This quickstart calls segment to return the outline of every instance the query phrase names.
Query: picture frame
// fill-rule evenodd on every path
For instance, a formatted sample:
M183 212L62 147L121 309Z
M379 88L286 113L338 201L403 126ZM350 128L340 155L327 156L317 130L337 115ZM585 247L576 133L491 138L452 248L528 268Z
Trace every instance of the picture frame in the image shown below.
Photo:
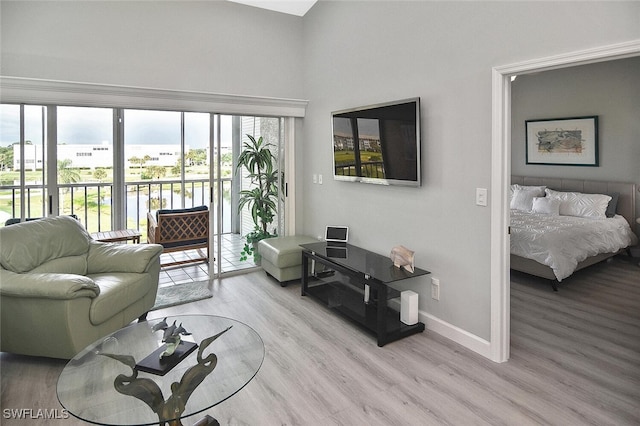
M586 116L582 117L525 120L526 132L526 164L576 166L588 166L595 167L599 166L598 139L598 116Z

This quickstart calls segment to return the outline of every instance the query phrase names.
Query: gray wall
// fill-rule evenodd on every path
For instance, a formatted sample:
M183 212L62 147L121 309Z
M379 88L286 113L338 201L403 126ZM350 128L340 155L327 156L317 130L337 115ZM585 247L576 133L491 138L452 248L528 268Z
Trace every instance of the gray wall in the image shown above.
M490 210L475 205L476 187L491 188L491 71L493 67L640 38L640 3L508 2L333 2L319 1L304 18L305 58L305 96L310 102L304 122L304 164L302 178L304 189L304 232L318 236L326 224L348 224L353 243L386 255L394 245L402 244L416 251L416 265L432 272L441 282L440 302L430 299L430 278L416 279L405 285L420 293L419 310L484 339L490 340ZM387 187L332 181L330 111L419 95L422 101L423 185L420 189ZM312 174L323 174L323 185L312 184Z
M512 173L518 175L554 177L632 182L640 185L640 57L620 60L544 72L537 74L519 76L512 84ZM599 167L527 165L525 153L526 140L525 133L525 121L531 119L561 118L598 115L599 131ZM636 210L640 213L640 195L638 193Z
M27 2L1 1L0 6L1 75L82 82L245 95L291 98L300 98L302 94L302 18L222 1L155 1Z

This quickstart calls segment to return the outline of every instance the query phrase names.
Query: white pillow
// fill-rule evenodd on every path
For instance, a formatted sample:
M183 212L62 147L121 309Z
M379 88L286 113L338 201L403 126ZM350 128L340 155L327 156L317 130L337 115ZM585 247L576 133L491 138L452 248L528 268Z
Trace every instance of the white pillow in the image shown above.
M512 184L511 186L511 190L512 194L516 189L523 189L536 192L536 196L542 197L546 196L545 195L546 186L528 186L517 184Z
M511 184L510 186L509 199L510 203L513 198L515 190L518 189L522 189L529 190L535 192L534 196L544 197L545 196L545 192L546 186L525 186L517 184Z
M554 198L542 197L534 197L531 211L534 213L538 213L550 215L557 216L559 215L560 207L560 200Z
M606 210L611 197L607 195L599 194L585 194L577 192L560 192L549 189L546 190L547 197L560 200L560 215L600 218L606 218Z
M510 203L510 208L516 210L527 211L531 211L533 202L533 200L537 195L537 190L533 190L521 187L514 190L514 193Z
M519 185L515 184L511 184L513 185L510 185L509 198L510 201L513 197L515 190L516 189L517 189Z
M517 184L516 185L516 189L524 189L526 190L535 192L537 197L544 197L545 195L546 186L525 186Z

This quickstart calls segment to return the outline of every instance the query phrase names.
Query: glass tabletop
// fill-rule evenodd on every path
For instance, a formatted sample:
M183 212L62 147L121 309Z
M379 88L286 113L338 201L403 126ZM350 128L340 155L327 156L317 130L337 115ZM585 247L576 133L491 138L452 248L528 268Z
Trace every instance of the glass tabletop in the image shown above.
M261 338L251 327L232 319L217 316L197 315L184 315L136 323L120 330L94 343L78 354L65 366L58 380L57 393L60 403L69 413L87 422L108 425L148 425L175 420L193 415L216 405L238 392L256 375L264 360L264 346ZM172 356L176 356L183 346L198 345L174 367L163 375L146 372L135 366L156 351L163 351L165 347L163 342L164 330L174 325L183 327L187 333L179 333L183 342ZM155 353L151 358L160 357Z

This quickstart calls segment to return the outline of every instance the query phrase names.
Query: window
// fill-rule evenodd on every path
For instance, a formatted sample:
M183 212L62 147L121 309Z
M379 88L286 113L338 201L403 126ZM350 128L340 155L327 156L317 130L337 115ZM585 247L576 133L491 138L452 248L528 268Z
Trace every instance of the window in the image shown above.
M0 108L0 226L9 218L40 217L46 214L47 199L46 180L46 172L43 161L46 157L46 131L47 107L34 105L24 105L2 104Z
M112 191L114 164L112 153L113 139L113 109L108 108L78 107L56 107L57 123L57 143L56 147L58 214L76 214L90 232L111 230L113 226L112 220L113 214Z

